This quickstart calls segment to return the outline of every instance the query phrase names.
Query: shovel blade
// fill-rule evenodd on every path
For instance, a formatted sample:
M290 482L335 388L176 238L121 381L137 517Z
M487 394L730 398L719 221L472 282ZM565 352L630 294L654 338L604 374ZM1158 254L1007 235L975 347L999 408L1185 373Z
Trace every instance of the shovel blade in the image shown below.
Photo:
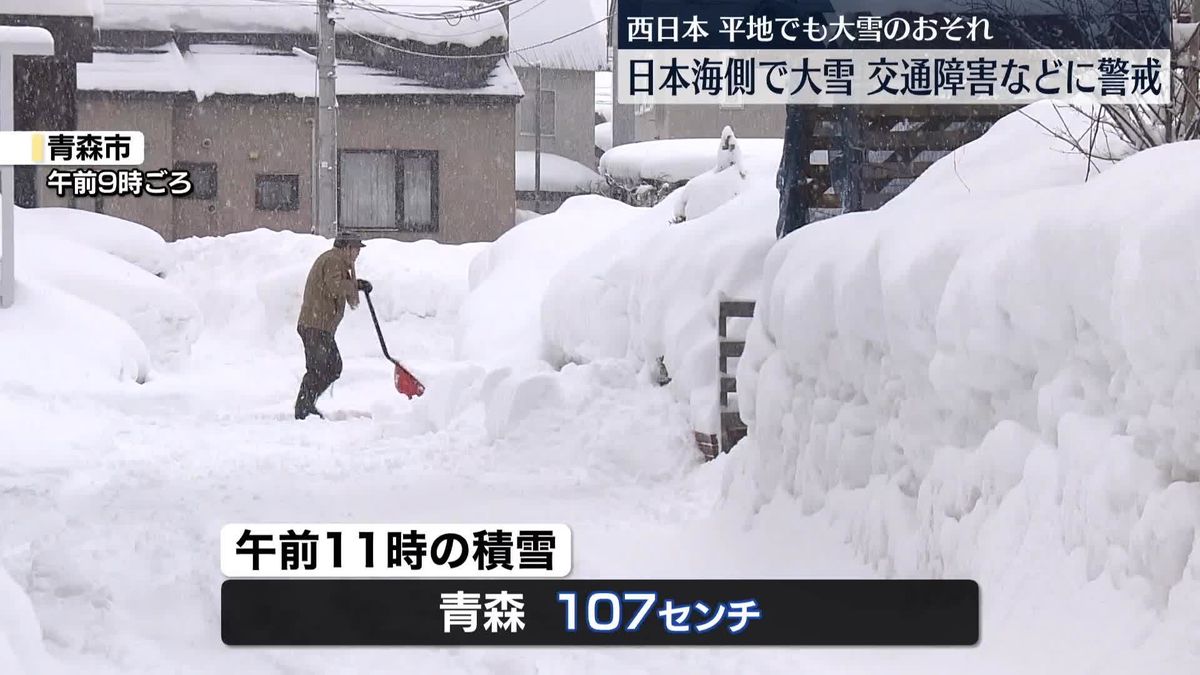
M420 396L424 393L424 386L414 375L398 363L396 363L394 379L396 391L410 399Z

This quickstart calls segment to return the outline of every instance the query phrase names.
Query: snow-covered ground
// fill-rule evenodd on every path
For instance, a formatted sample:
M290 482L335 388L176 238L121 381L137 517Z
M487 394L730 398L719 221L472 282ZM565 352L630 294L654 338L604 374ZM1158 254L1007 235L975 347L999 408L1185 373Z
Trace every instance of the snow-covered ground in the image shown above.
M427 382L427 396L410 402L396 395L364 309L350 313L338 337L347 361L345 375L322 405L328 411L367 411L372 417L333 422L290 420L290 408L303 366L293 311L307 261L328 243L312 236L260 231L220 238L184 240L167 246L172 262L164 280L205 312L204 328L184 362L150 370L145 385L123 382L102 367L113 354L86 351L100 372L84 382L67 369L13 371L7 349L0 387L0 644L0 673L393 672L399 655L410 672L672 672L680 663L697 672L729 672L741 657L735 653L645 651L487 650L233 650L220 644L217 531L226 522L452 521L568 522L576 535L575 576L779 575L796 573L795 559L803 558L811 575L853 576L864 571L823 527L783 525L795 536L790 544L773 543L777 529L750 528L711 510L721 485L718 466L697 467L685 412L668 393L644 383L626 361L612 360L529 377L454 358L452 343L458 308L468 289L468 263L481 248L371 241L360 260L361 275L373 280L389 345ZM85 348L102 335L93 327L75 334L68 324L99 316L137 345L145 344L117 315L34 277L37 267L26 266L14 317L30 336L56 339L56 345L31 344L25 360L52 364L59 346ZM786 653L761 656L777 672L789 672ZM89 214L71 213L72 220L103 229ZM85 272L99 279L112 273L104 268ZM817 539L829 544L804 552ZM759 555L767 547L784 555Z
M22 211L19 303L0 320L0 673L276 672L599 673L1196 673L1200 665L1200 465L1195 418L1200 327L1197 144L1179 144L1094 168L1059 148L1035 122L1058 119L1053 109L1035 105L943 160L883 210L817 222L776 244L774 174L711 144L701 177L652 209L634 208L593 195L572 199L555 213L526 221L489 246L371 241L360 260L360 276L372 280L390 346L429 387L415 402L397 397L365 310L350 312L339 336L347 369L323 408L370 414L337 422L294 422L289 412L303 365L294 319L306 266L329 242L311 236L263 231L169 244L88 215L30 235L31 219L67 216ZM225 522L479 521L567 522L574 530L575 577L972 577L982 583L982 642L976 649L820 650L233 650L219 643L217 533ZM711 422L716 301L725 296L759 300L737 382L750 434L731 454L702 466L690 435ZM653 385L650 369L661 356L673 379L666 388Z

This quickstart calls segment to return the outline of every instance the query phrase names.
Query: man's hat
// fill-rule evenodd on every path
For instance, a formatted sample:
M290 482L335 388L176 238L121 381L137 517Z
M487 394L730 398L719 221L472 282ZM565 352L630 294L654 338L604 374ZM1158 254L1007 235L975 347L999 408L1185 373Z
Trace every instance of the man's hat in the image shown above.
M363 248L365 245L360 236L354 234L345 233L337 235L333 245L336 248Z

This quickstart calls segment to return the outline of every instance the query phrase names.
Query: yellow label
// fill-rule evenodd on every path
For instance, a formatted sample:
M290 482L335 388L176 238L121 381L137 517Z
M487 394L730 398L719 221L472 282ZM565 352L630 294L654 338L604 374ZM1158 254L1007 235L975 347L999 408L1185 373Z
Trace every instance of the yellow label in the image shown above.
M44 161L44 154L45 138L43 134L35 133L32 136L32 161L35 163L40 163Z

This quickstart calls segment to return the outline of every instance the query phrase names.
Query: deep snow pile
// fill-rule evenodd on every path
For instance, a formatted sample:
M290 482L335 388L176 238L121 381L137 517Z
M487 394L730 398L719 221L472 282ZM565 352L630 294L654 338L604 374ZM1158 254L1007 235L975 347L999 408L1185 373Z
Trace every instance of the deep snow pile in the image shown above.
M751 425L751 438L733 456L730 490L750 493L757 504L786 493L807 513L819 512L839 522L860 554L887 574L971 576L993 597L1027 594L1054 578L1058 593L1081 597L1107 589L1161 620L1122 640L1145 641L1144 672L1183 672L1175 658L1200 627L1200 431L1195 413L1200 397L1200 237L1194 227L1200 208L1200 142L1189 142L1146 151L1125 159L1083 185L1039 159L986 188L954 198L935 172L906 199L880 211L814 223L791 236L767 258L763 295L738 374L743 415ZM1012 117L984 146L1013 130ZM1133 663L1108 663L1111 672L1128 672ZM985 603L985 620L1004 620ZM931 209L921 193L939 195Z
M550 153L541 153L540 186L543 191L562 192L577 194L586 193L600 189L604 184L604 180L594 170L572 159ZM537 160L536 153L531 151L516 151L515 186L517 191L534 191L536 186L537 172Z
M726 149L716 140L707 141L709 169L652 209L640 209L611 235L581 253L556 276L548 288L542 308L542 329L553 352L565 360L581 362L632 355L644 365L653 365L662 356L676 396L691 406L694 429L714 433L717 420L716 375L717 361L717 306L721 298L754 298L761 282L761 262L773 242L778 199L774 186L774 167L760 161L745 161L745 142L727 130Z
M91 378L144 381L153 367L171 367L187 357L203 323L198 308L187 297L159 276L168 269L170 257L164 240L152 230L128 221L71 209L16 209L17 298L15 306L0 317L0 322L21 328L3 332L3 380L49 387L70 381L57 376L72 373Z
M572 361L632 355L644 364L663 355L677 396L690 403L697 430L714 428L716 303L723 294L760 300L737 381L751 436L730 456L726 490L733 503L756 507L784 495L796 499L796 518L815 513L835 523L862 557L883 573L901 576L969 576L984 583L986 623L997 627L984 642L986 664L1002 669L1011 663L1000 655L1024 648L1055 673L1087 670L1192 672L1200 653L1185 651L1200 624L1200 429L1193 413L1200 401L1200 239L1192 227L1200 210L1200 143L1180 144L1093 166L1043 129L1065 123L1077 134L1087 121L1071 111L1040 103L1008 116L982 138L946 157L882 210L813 223L776 246L772 231L778 195L766 177L701 218L670 226L661 219L678 205L681 190L640 228L626 227L581 254L550 283L543 310L545 336ZM1078 647L1066 648L1070 624L1102 637L1087 663ZM1023 646L1006 641L1004 634L1045 634L1045 643ZM1081 622L1079 612L1114 612Z
M673 183L692 179L712 169L714 149L720 141L716 138L688 138L636 142L612 148L602 156L599 170L601 174L623 184L636 185L646 181ZM783 143L781 139L745 138L740 140L744 162L750 170L762 173L773 172L778 169Z
M189 238L170 244L179 269L170 278L176 285L187 290L201 306L208 326L226 338L236 338L255 345L270 347L277 340L295 341L295 327L307 274L317 256L330 248L330 240L316 235L261 229L220 237ZM359 278L370 280L379 291L372 295L381 322L395 320L405 315L428 317L455 312L466 292L466 270L470 260L488 245L484 244L443 245L431 240L402 242L385 239L369 239L356 264Z
M42 641L42 633L39 621L29 598L21 587L0 566L0 672L11 673L48 673L49 659Z
M525 221L504 234L472 261L470 268L470 292L461 309L456 345L457 357L497 367L509 366L538 369L558 360L542 334L541 302L554 275L577 255L622 226L637 209L616 201L592 195L570 198L554 213Z

